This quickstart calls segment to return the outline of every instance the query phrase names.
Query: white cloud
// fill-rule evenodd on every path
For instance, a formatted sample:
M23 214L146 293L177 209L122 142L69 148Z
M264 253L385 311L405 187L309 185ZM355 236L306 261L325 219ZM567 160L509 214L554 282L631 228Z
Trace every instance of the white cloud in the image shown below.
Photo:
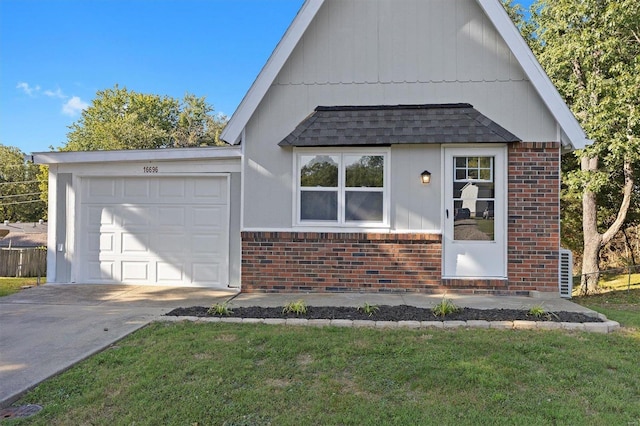
M49 90L45 90L43 93L47 96L61 99L65 99L69 97L65 95L60 88L57 88L56 91Z
M24 82L19 82L16 87L17 89L21 89L22 90L29 96L35 96L35 92L37 92L40 90L40 86L36 85L35 87L31 87L28 83Z
M77 96L72 96L67 102L63 104L62 111L65 115L74 116L80 113L82 110L88 108L89 104L83 101Z

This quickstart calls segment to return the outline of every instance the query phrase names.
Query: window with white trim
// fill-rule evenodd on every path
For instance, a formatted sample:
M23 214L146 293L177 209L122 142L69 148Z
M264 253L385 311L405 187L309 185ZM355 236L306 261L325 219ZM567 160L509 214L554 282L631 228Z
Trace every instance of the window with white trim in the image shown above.
M387 170L388 152L319 152L297 153L296 159L297 177L297 218L299 224L318 224L348 226L385 225L388 221Z

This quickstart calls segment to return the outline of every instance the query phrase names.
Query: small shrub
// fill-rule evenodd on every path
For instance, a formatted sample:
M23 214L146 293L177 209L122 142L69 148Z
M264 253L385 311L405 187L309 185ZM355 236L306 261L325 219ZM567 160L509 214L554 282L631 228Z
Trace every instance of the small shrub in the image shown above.
M368 315L370 317L374 315L375 313L379 311L379 307L376 305L372 305L366 302L365 302L363 306L357 308L358 311Z
M547 314L546 310L544 309L542 305L535 305L529 309L528 314L534 317L539 318Z
M301 315L306 314L307 310L307 308L306 303L302 300L297 300L299 301L294 301L290 302L286 305L284 307L282 312L285 314L292 313L296 315Z
M212 307L208 309L207 313L211 315L224 316L228 316L232 314L233 312L228 306L226 302L222 303L217 303L213 305L212 306Z
M542 304L538 305L535 305L529 309L528 314L528 315L532 316L536 318L540 318L544 317L550 320L552 316L556 318L557 319L558 318L556 314L552 312L546 311L542 305Z
M433 314L437 317L443 317L460 311L460 307L456 305L449 299L443 297L442 301L436 304L432 310Z

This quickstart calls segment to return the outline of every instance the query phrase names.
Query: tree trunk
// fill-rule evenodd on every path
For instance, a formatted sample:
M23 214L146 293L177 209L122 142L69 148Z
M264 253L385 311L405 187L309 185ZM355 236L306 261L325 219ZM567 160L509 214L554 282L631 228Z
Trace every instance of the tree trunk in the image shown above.
M602 237L597 228L597 209L596 194L586 187L583 194L583 225L584 245L582 266L581 287L581 294L589 294L595 292L599 278L599 253L602 246ZM598 159L583 157L581 160L581 167L582 171L595 172L598 166Z
M600 272L598 263L600 250L604 245L608 243L621 228L624 223L633 192L634 181L631 162L625 161L623 167L625 183L623 190L623 198L615 221L603 234L599 234L597 226L597 207L596 194L586 187L583 194L583 223L584 247L582 267L581 294L591 294L597 291ZM598 168L598 158L582 157L581 162L581 170L588 172L595 172Z

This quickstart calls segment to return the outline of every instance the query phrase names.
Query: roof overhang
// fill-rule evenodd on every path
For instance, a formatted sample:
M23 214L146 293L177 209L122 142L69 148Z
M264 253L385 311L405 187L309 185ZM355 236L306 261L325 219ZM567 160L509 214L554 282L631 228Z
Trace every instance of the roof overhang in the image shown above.
M86 163L123 162L152 161L193 160L199 160L208 159L213 160L220 159L240 159L243 153L239 147L204 147L202 148L181 148L138 150L91 151L75 152L38 152L31 154L25 156L26 160L38 164L50 165L55 164Z
M591 142L547 75L509 17L499 0L476 0L511 50L538 93L560 127L560 137L563 148L566 151L583 148ZM235 146L240 143L244 129L271 85L325 0L306 0L302 7L231 118L220 138Z
M469 104L429 104L425 105L394 105L317 107L313 113L299 124L295 130L278 144L282 146L309 147L330 146L365 146L409 144L501 143L518 142L522 140L511 133L478 111Z

